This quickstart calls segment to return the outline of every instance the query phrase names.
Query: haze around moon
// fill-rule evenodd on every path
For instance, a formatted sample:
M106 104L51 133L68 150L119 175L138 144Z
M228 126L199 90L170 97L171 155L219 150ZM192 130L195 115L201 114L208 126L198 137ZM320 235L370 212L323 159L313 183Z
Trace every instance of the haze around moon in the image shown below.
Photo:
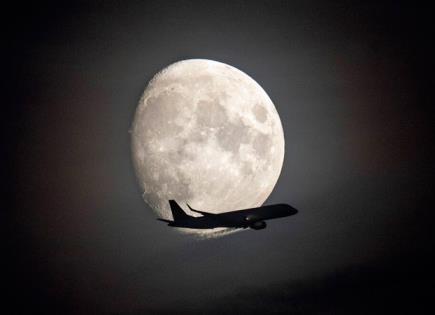
M188 215L199 216L187 209L186 202L195 208L214 213L218 213L261 206L271 193L280 175L284 157L284 137L281 122L273 103L261 86L245 73L227 64L205 59L191 59L177 62L170 65L157 74L148 84L137 106L131 130L131 149L133 162L138 180L143 190L143 198L159 217L172 220L168 200L175 199ZM227 229L194 230L180 229L184 231L207 237L213 237L231 232Z

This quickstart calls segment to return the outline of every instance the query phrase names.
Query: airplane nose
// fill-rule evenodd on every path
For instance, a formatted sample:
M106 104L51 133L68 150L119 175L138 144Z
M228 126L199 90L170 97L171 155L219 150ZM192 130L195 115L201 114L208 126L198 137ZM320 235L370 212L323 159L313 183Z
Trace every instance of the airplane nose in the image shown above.
M298 213L298 210L294 209L296 208L290 207L290 209L288 209L289 216L290 215L294 215Z

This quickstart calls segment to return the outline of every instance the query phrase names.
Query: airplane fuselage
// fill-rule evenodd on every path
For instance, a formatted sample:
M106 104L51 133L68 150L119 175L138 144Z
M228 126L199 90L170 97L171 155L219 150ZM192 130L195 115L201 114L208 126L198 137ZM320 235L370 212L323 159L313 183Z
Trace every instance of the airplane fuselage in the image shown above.
M297 210L286 204L276 204L278 205L273 205L243 210L239 210L215 214L195 210L191 208L191 210L202 214L202 216L198 217L183 215L174 216L174 221L161 220L169 223L167 224L170 226L175 227L197 229L210 229L222 227L233 228L243 228L262 229L266 227L265 220L280 218L290 216L296 214ZM171 208L174 212L174 207L180 207L175 202L171 201Z

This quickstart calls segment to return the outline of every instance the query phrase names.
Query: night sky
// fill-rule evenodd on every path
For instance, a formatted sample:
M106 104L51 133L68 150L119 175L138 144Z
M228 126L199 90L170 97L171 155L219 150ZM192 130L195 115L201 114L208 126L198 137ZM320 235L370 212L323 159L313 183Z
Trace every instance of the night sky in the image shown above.
M9 19L5 24L6 35L5 82L3 166L8 179L4 183L6 198L1 220L6 222L2 260L7 278L4 308L10 313L77 314L344 314L425 313L433 304L433 260L429 259L435 247L433 182L433 100L434 41L430 11L425 7L416 7L397 1L326 2L190 1L96 2L19 4L3 9ZM200 241L179 233L158 221L143 200L131 160L129 130L138 100L151 76L172 62L191 58L211 59L235 66L255 79L268 93L281 117L285 135L286 151L282 174L266 204L287 203L300 210L296 216L269 222L266 230L240 232L222 238Z

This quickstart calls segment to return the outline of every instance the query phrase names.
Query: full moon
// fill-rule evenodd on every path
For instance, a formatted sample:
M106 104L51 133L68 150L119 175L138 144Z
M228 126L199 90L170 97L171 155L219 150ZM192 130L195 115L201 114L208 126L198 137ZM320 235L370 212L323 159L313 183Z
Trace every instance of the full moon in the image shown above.
M271 100L261 86L248 75L232 66L211 60L199 59L191 59L173 63L155 75L146 88L137 107L131 129L131 145L132 157L137 177L143 191L143 199L156 213L160 218L172 220L168 200L175 199L188 215L199 216L187 208L186 203L197 209L214 213L218 213L261 206L273 190L281 171L284 157L284 137L280 118ZM222 228L205 230L179 229L206 237L215 237L233 231Z

